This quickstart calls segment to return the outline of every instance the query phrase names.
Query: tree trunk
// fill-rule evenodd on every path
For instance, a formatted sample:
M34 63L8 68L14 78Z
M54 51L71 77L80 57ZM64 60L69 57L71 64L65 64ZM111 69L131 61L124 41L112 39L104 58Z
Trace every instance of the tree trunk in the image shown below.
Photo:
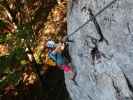
M112 1L110 0L73 0L69 2L68 19L68 33L70 36L70 39L74 40L74 42L70 44L70 49L69 47L71 58L72 56L72 61L73 67L77 73L75 80L77 82L77 86L72 80L66 80L66 84L72 100L133 100L133 74L132 75L133 69L133 27L133 0L118 0L112 4L100 14L96 17L97 25L95 21L94 23L94 18L87 24L83 27L78 30L75 34L71 35L70 34L87 21L87 20L93 18L91 17L88 9L90 8L94 15ZM104 36L100 35L100 31L98 27L98 23L103 35Z

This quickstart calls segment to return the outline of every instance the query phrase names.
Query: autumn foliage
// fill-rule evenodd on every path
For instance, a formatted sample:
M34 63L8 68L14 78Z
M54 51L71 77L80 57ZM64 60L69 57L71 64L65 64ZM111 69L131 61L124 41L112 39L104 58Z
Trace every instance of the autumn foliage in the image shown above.
M45 54L46 56L45 44L48 38L48 37L52 37L56 42L62 36L66 34L66 15L67 1L65 0L12 0L0 0L0 95L17 95L21 94L17 87L26 88L21 90L24 91L30 88L40 84L39 81L38 76L35 70L32 66L32 63L27 56L26 48L30 48L35 58L37 63L41 64L42 68L43 71L43 69L47 69L49 68L44 68L45 64Z

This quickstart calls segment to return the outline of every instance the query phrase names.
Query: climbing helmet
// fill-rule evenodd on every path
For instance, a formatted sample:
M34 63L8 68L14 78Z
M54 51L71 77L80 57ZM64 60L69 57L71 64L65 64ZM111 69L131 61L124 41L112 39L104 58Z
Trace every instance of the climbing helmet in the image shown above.
M56 46L55 47L55 42L51 40L49 40L46 45L47 45L48 48L55 48Z

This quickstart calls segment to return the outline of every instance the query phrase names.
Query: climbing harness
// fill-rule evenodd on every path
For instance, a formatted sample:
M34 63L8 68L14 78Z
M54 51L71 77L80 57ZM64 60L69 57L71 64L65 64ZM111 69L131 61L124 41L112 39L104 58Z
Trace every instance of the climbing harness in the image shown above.
M96 13L93 18L92 18L91 18L84 23L84 24L80 26L74 31L65 37L68 38L72 36L72 35L76 34L77 30L78 31L91 21L93 20L94 17L95 18L99 15L105 10L117 1L118 0L114 0L112 1L108 4L102 9L97 13Z

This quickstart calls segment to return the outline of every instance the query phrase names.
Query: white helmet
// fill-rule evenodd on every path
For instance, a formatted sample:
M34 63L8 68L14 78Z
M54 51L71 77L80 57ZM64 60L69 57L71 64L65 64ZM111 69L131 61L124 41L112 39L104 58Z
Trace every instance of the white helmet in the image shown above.
M55 48L55 42L51 40L50 39L47 43L47 47L50 48Z

